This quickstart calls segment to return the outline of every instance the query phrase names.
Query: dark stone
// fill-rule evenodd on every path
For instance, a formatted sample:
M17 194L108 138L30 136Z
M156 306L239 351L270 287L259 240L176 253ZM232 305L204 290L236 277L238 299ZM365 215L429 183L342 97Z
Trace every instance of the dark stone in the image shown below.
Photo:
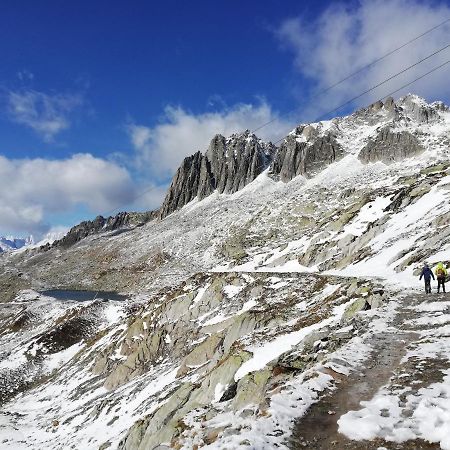
M333 134L329 133L308 142L297 142L297 135L289 135L282 144L274 159L271 172L282 181L287 182L299 175L303 175L309 177L315 174L343 156L343 150L336 140Z
M109 232L117 230L124 230L138 226L140 226L158 217L158 211L149 211L151 212L137 213L133 213L121 212L116 215L105 218L102 216L97 216L93 221L84 221L70 229L68 233L62 238L56 241L52 244L47 244L39 249L46 251L54 247L59 247L66 248L71 246L88 236L93 234L97 234L103 232Z
M232 399L236 396L237 390L237 383L232 383L225 391L219 401L219 402L223 402L228 401Z
M375 139L369 141L367 145L362 149L358 156L358 157L363 163L367 163L380 161L388 164L390 163L397 162L416 155L424 151L424 149L414 135L406 131L397 132L392 131L390 127L382 128Z
M251 182L267 168L271 162L276 148L273 144L263 142L248 130L243 133L232 135L229 139L217 134L212 140L204 156L199 152L185 159L173 178L160 212L162 218L181 208L195 198L203 199L215 191L222 193L234 193L241 189Z

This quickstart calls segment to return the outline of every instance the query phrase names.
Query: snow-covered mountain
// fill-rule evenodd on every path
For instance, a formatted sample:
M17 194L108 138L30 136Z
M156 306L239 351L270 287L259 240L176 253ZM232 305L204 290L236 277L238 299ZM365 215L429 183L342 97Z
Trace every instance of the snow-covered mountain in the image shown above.
M5 448L162 449L385 448L449 448L450 380L449 302L444 296L424 296L418 277L423 263L450 262L450 109L439 101L431 104L411 94L396 101L389 98L347 116L319 123L298 125L277 148L247 132L227 138L215 136L206 152L187 157L176 174L161 209L138 226L108 230L88 224L74 231L70 242L28 252L13 252L0 260L0 290L4 303L0 309L0 441ZM37 291L54 287L128 292L132 299L121 302L92 300L80 303L54 299Z
M9 236L10 237L0 237L0 252L13 251L17 250L26 246L32 245L35 242L32 236L25 238L17 238Z

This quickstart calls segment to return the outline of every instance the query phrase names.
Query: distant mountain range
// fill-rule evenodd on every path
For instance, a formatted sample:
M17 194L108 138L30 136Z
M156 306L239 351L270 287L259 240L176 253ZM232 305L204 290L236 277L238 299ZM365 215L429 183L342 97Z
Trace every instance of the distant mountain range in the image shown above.
M42 239L36 241L33 236L29 236L25 238L19 238L10 236L4 237L0 237L0 253L12 252L27 248L37 248L50 245L54 242L60 240L64 237L67 232L67 229L62 228L55 231L51 231L42 237Z
M7 237L0 237L0 253L8 251L14 251L27 246L34 244L34 240L32 236L25 238L18 238L9 236Z

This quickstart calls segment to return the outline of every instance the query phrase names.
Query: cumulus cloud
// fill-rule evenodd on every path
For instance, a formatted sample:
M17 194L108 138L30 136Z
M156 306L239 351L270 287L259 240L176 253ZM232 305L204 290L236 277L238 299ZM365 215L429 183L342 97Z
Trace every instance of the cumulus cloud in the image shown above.
M264 100L255 105L249 104L239 104L218 112L208 112L196 115L191 113L180 107L167 107L162 122L154 127L137 124L128 124L129 135L136 152L136 159L138 167L149 171L152 176L161 180L173 175L183 158L196 152L205 150L213 136L218 133L228 136L235 132L240 132L246 129L254 129L267 122L272 121L269 125L255 133L265 139L274 141L285 135L295 123L279 117Z
M75 109L82 105L83 99L80 94L54 94L50 95L45 93L33 90L23 90L19 91L12 91L8 93L7 101L8 113L11 119L15 122L29 127L47 142L51 142L58 133L69 128L71 124L70 116Z
M130 204L130 208L134 210L153 210L158 209L161 205L165 196L167 191L168 185L167 183L161 184L150 183L146 182L148 183L139 186L138 191L134 200L132 204Z
M305 78L313 81L317 91L321 91L383 55L450 17L450 9L448 5L429 1L407 0L363 0L357 3L334 3L314 21L308 21L303 17L291 18L283 22L277 31L278 36L284 46L294 53L295 67ZM394 54L314 100L310 114L335 106L369 88L448 44L450 24L448 23ZM363 105L380 98L449 59L450 48L381 87L358 101L358 105ZM444 70L439 71L409 87L398 95L412 91L429 99L439 99L446 100L450 95L447 66Z
M93 156L89 154L76 154L70 158L62 160L28 159L9 159L0 155L0 231L4 232L13 231L19 233L33 233L40 234L47 231L49 227L45 221L48 214L67 213L80 206L86 207L95 215L101 212L105 213L121 204L131 204L135 197L136 189L127 170L111 162Z

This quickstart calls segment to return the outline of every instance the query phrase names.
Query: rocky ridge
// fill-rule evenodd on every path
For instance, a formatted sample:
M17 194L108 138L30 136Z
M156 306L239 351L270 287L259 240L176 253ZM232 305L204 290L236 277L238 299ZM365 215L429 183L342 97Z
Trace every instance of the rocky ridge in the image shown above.
M18 370L3 379L16 379L21 395L6 398L0 418L0 438L7 449L25 441L27 448L80 448L162 449L289 448L289 435L296 421L343 379L364 369L376 355L375 336L385 335L398 311L416 294L417 275L424 260L450 262L447 234L450 213L449 112L442 104L425 105L420 99L409 98L375 104L350 116L295 129L286 141L323 149L327 155L332 144L337 156L333 163L318 155L318 165L294 166L292 173L306 167L306 172L283 183L268 164L265 171L241 188L226 195L208 195L201 201L190 202L161 220L152 220L125 233L92 234L67 248L57 247L38 254L16 254L1 259L1 292L14 300L3 307L0 334L0 371L14 367ZM117 290L141 293L138 298L117 306L101 303L91 309L67 304L45 320L39 313L41 302L50 302L38 294L14 296L18 289L50 286ZM446 350L447 301L435 302L414 308L410 330L419 334L430 320L434 330L416 341L403 364L426 365L429 339ZM446 430L433 436L421 431L413 408L421 402L422 389L413 389L415 398L398 398L406 405L405 416L395 419L390 434L395 432L397 422L408 428L407 448L421 448L416 437L445 445ZM448 384L442 371L449 370L447 358L435 352L433 361L439 368L431 381L414 371L424 388L447 395ZM68 349L51 345L48 336L58 340L59 326L70 326L80 313L83 332ZM385 145L376 137L386 129L395 134L410 133L421 147L398 161L407 145L400 139L399 147ZM42 369L61 356L53 371L36 371L27 385L17 376L35 363L35 353ZM359 155L368 145L379 160L366 164ZM342 411L343 421L364 419L347 411ZM375 432L380 447L395 448ZM48 347L61 350L54 354L39 349ZM391 421L381 409L380 420ZM385 159L390 149L398 157ZM307 155L300 145L297 155Z
M421 99L411 94L395 102L391 96L383 102L379 101L347 117L335 119L331 121L300 125L285 138L279 148L270 143L265 143L248 131L228 138L218 135L213 138L205 154L198 152L184 160L173 179L161 209L162 218L179 209L197 197L199 201L216 191L220 193L233 193L243 188L268 168L271 175L274 179L287 182L300 175L308 177L312 177L329 165L343 157L349 151L339 142L344 130L347 126L361 122L371 125L384 123L383 127L377 127L376 133L360 151L359 157L364 164L379 161L387 163L412 157L422 152L424 148L414 134L404 129L412 121L419 124L437 122L441 120L439 113L448 111L448 107L440 102L429 105Z
M93 221L84 221L73 227L60 239L59 239L40 248L45 251L53 247L57 247L66 248L74 244L90 235L99 233L100 232L108 232L120 230L125 231L141 226L157 217L159 211L152 211L143 213L127 212L121 212L116 215L105 218L102 216L97 216Z
M248 130L228 137L216 134L205 153L198 152L184 159L174 176L160 210L143 213L129 213L123 212L107 218L100 216L91 221L85 221L73 227L63 238L42 247L43 251L55 246L67 247L92 234L121 229L125 231L135 226L140 226L153 219L162 219L195 199L201 200L215 192L230 194L237 192L252 182L267 169L273 179L288 182L298 176L312 177L329 165L345 156L348 152L340 142L343 130L349 124L361 122L371 125L379 124L381 119L385 124L381 127L377 127L376 133L359 152L359 158L364 163L382 162L387 163L397 162L414 156L424 151L424 147L414 134L405 129L411 121L429 124L440 120L439 113L448 111L448 107L441 102L436 102L430 105L414 95L409 95L395 102L391 96L383 102L379 101L347 117L317 123L300 125L285 138L279 147L263 141Z
M186 158L176 173L169 188L161 209L162 218L185 205L195 198L202 199L216 191L220 193L233 193L241 189L251 182L266 169L272 160L276 147L270 143L264 143L248 130L240 134L235 134L228 138L217 134L212 140L205 154L198 152L191 156Z

